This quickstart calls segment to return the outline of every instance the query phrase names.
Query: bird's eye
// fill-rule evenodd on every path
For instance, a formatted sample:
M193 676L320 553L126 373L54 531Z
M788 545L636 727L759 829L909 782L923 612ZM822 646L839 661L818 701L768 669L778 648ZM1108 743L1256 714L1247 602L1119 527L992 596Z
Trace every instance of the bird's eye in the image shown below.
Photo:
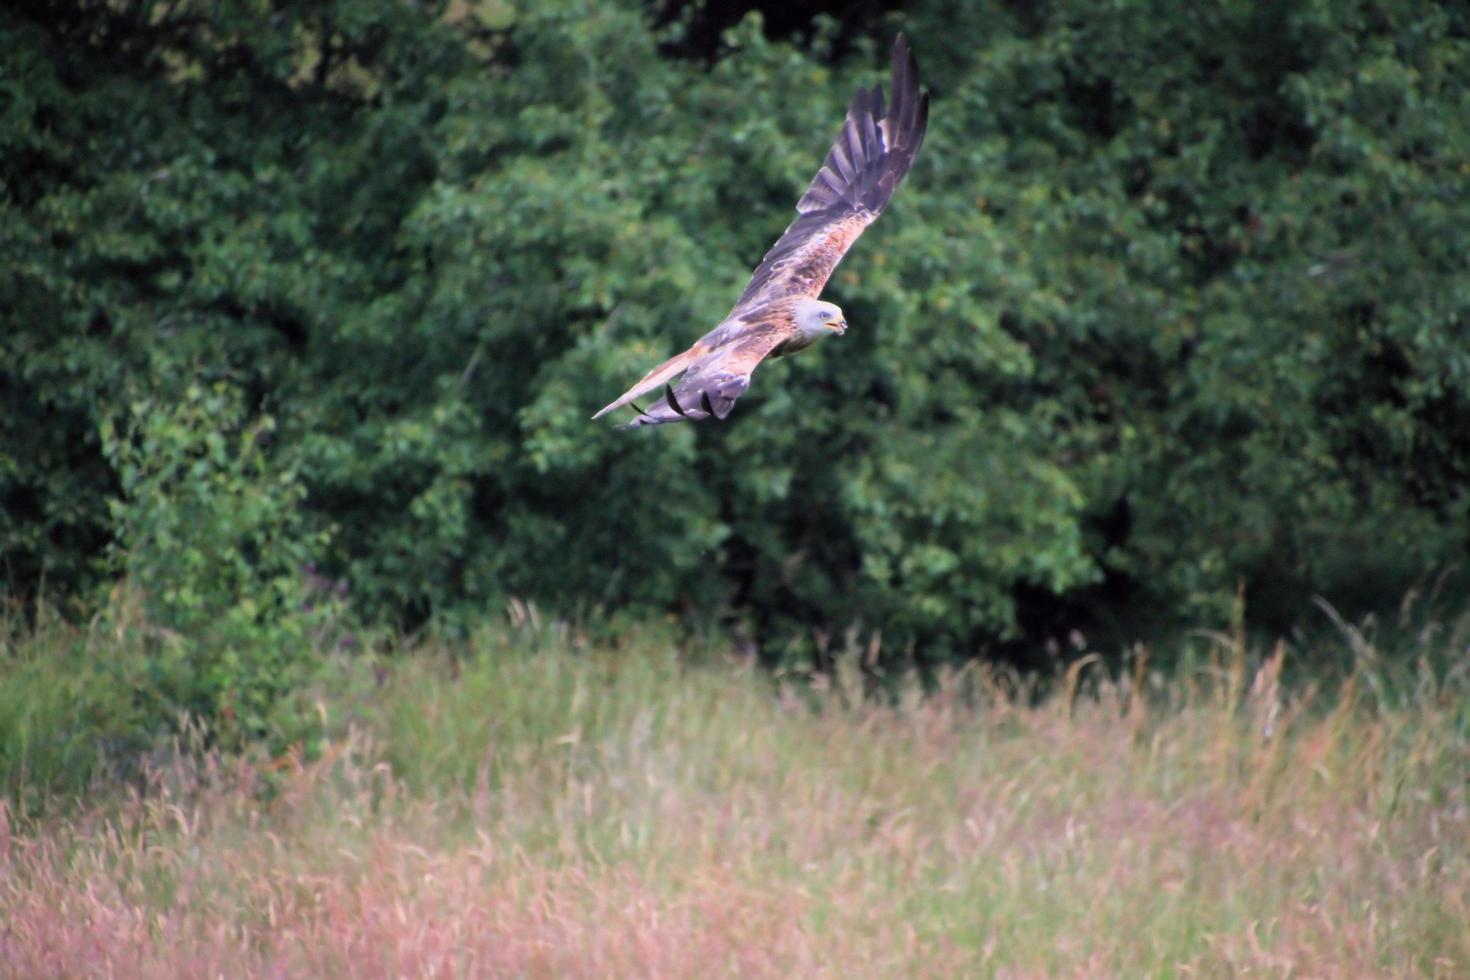
M818 312L818 317L823 320L830 319L831 313L826 310L822 310Z

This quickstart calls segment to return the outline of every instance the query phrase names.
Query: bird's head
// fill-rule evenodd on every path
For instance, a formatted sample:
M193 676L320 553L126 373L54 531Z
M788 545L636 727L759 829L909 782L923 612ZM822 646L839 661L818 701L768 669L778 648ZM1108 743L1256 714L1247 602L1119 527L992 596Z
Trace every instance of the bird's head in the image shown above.
M803 297L796 305L794 310L796 323L803 336L810 340L831 334L841 335L845 332L847 324L841 309L832 303Z

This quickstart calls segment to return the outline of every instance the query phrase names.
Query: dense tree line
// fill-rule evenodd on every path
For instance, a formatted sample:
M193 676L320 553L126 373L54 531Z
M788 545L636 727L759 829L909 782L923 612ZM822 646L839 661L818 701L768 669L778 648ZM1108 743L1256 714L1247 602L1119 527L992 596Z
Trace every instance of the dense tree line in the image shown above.
M757 15L716 36L695 8L618 2L22 0L0 15L0 549L9 590L77 596L95 608L123 572L144 590L152 619L249 631L325 590L370 622L468 624L513 596L580 618L674 613L744 632L775 656L810 643L814 630L881 632L885 650L949 656L1088 623L1218 619L1241 588L1249 608L1288 619L1314 593L1354 610L1394 601L1416 577L1465 559L1470 468L1470 14L1457 4L1338 1L1266 4L924 2L766 32ZM619 434L587 418L657 359L683 347L722 317L821 158L855 86L882 79L886 47L898 28L910 35L935 102L928 144L887 215L859 244L828 287L853 329L818 352L765 367L729 422Z

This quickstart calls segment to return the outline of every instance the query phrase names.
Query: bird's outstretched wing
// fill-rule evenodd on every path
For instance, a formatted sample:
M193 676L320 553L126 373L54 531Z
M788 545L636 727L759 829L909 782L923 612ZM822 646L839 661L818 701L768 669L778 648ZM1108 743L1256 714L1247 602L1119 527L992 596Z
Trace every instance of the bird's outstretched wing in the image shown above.
M895 39L892 55L891 100L885 107L882 85L858 90L850 105L843 125L821 168L796 206L798 216L763 258L736 304L736 313L781 298L800 295L816 297L847 250L867 226L877 218L908 171L922 143L927 127L929 95L919 90L916 58L902 34Z
M897 36L892 53L891 102L885 103L882 86L857 90L842 127L821 168L797 204L798 216L764 257L727 319L689 349L654 368L625 394L598 412L595 419L658 390L652 409L638 415L628 427L726 415L747 386L754 367L798 333L791 312L791 301L800 296L816 298L847 250L867 226L877 218L908 171L922 143L927 127L929 96L919 90L916 60L904 36ZM685 375L675 389L670 382L681 374Z

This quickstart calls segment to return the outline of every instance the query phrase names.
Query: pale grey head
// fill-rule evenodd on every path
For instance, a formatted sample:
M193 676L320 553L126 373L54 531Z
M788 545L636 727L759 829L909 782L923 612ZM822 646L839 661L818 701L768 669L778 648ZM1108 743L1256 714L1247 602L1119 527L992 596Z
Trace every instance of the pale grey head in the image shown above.
M819 300L803 297L793 306L796 324L804 340L810 343L821 337L833 334L840 335L844 333L847 326L842 310L834 304Z

